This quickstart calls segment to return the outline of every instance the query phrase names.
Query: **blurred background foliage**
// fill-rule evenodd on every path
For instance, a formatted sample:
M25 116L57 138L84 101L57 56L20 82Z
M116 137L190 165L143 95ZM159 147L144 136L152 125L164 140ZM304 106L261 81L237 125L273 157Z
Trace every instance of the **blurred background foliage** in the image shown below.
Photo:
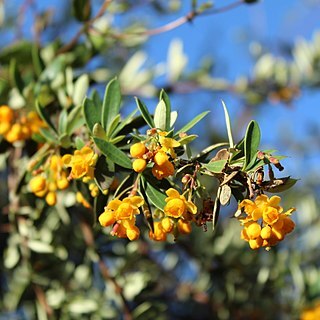
M27 205L31 200L19 202L15 193L21 172L35 148L34 144L27 145L24 153L18 153L21 148L9 149L3 139L0 144L0 205L1 209L0 226L1 271L0 288L0 319L299 319L302 309L310 307L320 298L320 259L319 186L320 133L319 129L320 39L315 12L319 12L320 1L269 1L254 3L250 1L225 2L162 0L113 1L89 0L57 1L53 4L41 0L1 1L0 6L0 32L2 44L0 52L0 102L18 110L22 107L34 109L36 99L53 110L75 110L82 101L85 93L90 94L94 88L102 94L107 82L117 75L124 97L124 113L133 111L133 96L143 97L150 105L154 105L160 90L164 88L180 111L189 119L200 111L211 109L211 116L194 132L205 137L194 149L200 150L203 144L226 140L222 110L213 107L223 98L231 105L230 113L234 123L234 133L240 137L248 120L254 118L261 122L264 146L273 145L291 158L284 162L285 172L301 179L299 183L283 197L288 207L295 206L296 231L270 252L252 251L239 239L240 227L231 217L237 207L235 202L225 209L214 233L195 230L190 236L166 243L151 243L146 235L134 242L114 238L97 226L92 228L89 213L76 204L72 191L54 207L44 206L42 201L34 200L34 207ZM303 33L282 32L280 20L302 28ZM242 29L238 26L250 18L255 29ZM271 32L273 21L279 28L277 37ZM264 29L255 25L264 17ZM232 42L224 30L233 30ZM60 144L69 144L60 135Z

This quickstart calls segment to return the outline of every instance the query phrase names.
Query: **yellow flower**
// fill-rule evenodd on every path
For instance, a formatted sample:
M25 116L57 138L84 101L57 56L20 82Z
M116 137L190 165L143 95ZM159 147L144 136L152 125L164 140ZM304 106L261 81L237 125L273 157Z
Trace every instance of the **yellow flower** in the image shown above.
M179 218L181 217L188 212L195 214L197 213L197 208L191 201L187 201L185 197L182 195L180 195L178 191L172 188L171 188L166 191L166 193L168 196L165 200L167 203L164 208L164 212L166 216L170 216L175 218Z
M178 229L181 234L187 234L191 233L192 229L191 224L189 221L186 221L182 219L179 219L177 225Z
M174 149L175 148L180 146L180 143L177 141L171 138L165 137L167 136L167 132L159 132L159 142L161 146L161 150L164 152L168 153L173 158L177 157L176 156Z
M46 189L47 187L46 179L42 176L41 175L37 175L30 180L29 184L30 188L33 193L38 193Z
M150 229L149 234L149 238L156 241L166 241L167 237L167 233L164 229L161 222L160 221L156 221L155 223L154 221L154 231L153 233Z
M169 161L166 161L163 165L159 166L158 164L154 164L152 171L153 175L159 180L163 180L162 179L172 175L174 174L174 168L173 164Z
M14 119L14 112L12 109L5 105L1 105L3 106L0 106L0 134L2 134L2 135L9 131L10 128Z
M133 196L131 197L127 197L122 200L116 199L111 200L105 208L105 210L99 217L99 221L101 225L105 227L115 224L112 233L120 237L128 237L131 241L139 237L140 231L135 225L135 217L139 212L139 208L144 204L144 200L139 196Z
M40 168L41 173L32 178L29 182L30 190L38 197L44 197L48 205L52 206L56 204L57 200L57 195L56 193L58 189L65 189L69 186L69 182L67 179L67 175L66 171L62 167L62 161L60 155L51 155L47 160Z
M283 209L280 205L281 198L278 196L273 196L270 198L265 195L260 195L253 201L246 199L239 204L239 209L243 208L246 215L246 218L239 218L244 226L244 228L241 233L241 238L249 242L250 247L253 249L257 249L262 246L268 248L275 245L280 241L284 239L287 234L293 231L295 225L290 216L295 209L291 208L283 214Z
M62 160L63 164L67 167L71 167L71 177L75 179L86 178L93 179L94 175L94 167L97 160L97 156L91 148L85 145L81 150L76 150L73 155L69 154L63 155Z

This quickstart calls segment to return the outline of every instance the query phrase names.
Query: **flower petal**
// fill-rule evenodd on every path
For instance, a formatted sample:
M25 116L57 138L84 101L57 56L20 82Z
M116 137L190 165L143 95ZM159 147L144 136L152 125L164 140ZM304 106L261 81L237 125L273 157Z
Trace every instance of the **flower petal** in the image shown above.
M180 193L176 190L172 188L171 188L167 190L166 193L168 196L168 197L173 198L178 198L180 197Z

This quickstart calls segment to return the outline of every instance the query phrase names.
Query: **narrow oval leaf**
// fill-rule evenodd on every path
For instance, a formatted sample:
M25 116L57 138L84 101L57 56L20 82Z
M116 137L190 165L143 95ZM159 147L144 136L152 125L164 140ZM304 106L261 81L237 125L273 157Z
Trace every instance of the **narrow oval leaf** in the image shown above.
M106 156L100 156L96 164L95 176L95 180L100 190L104 193L110 186L114 179L115 170L113 162L109 160L109 161L104 157Z
M230 148L232 148L234 147L233 136L232 137L231 123L228 111L226 106L224 102L225 101L221 101L223 106L225 117L226 126L227 130L228 137Z
M86 123L91 132L93 131L93 128L96 123L100 123L101 119L101 105L96 105L91 99L87 98L86 97L83 103L83 110Z
M80 105L82 102L87 92L89 85L89 78L87 74L83 74L77 79L74 85L73 97L73 102L75 106Z
M177 136L180 134L178 133L186 132L192 128L193 127L207 115L210 111L205 111L197 116L192 120L175 133L175 136Z
M144 103L136 97L135 96L136 103L139 110L142 116L145 121L149 126L150 128L154 128L156 127L153 119L152 118L152 117Z
M120 110L121 100L121 94L119 82L116 78L114 78L107 85L104 97L102 108L102 116L101 121L103 128L107 131L114 118L117 116Z
M31 240L29 241L28 242L28 247L33 251L39 253L52 253L53 251L53 247L50 245L41 241L35 240Z
M256 121L252 120L249 124L247 128L244 143L244 148L245 158L244 169L253 161L257 154L257 152L259 147L261 135L259 126Z
M144 188L144 189L149 201L156 207L161 210L163 210L163 209L166 204L165 200L167 196L161 191L153 186L145 180L143 181L145 181Z
M172 116L171 107L171 103L169 97L166 92L162 89L160 93L160 100L163 100L166 106L166 114L165 127L165 131L169 131L173 124L171 126L171 114Z
M209 163L206 164L202 164L203 167L210 171L214 173L221 173L225 167L227 160L216 160L218 161L213 161Z
M154 119L155 127L164 131L166 130L166 105L164 101L162 100L160 100L155 110Z
M94 138L94 141L97 146L104 155L109 159L120 166L121 166L128 169L132 169L132 164L130 160L126 154L118 148L112 144L104 140L98 138Z
M38 113L41 118L48 126L49 127L56 133L57 133L57 130L53 124L48 113L46 112L45 108L43 108L40 104L38 100L36 100L35 106Z

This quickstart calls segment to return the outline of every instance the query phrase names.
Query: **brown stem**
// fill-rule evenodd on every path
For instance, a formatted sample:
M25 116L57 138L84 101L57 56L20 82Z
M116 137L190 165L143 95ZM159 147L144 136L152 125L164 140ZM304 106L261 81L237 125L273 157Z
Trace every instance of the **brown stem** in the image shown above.
M44 309L48 317L51 317L53 313L53 312L52 308L48 305L45 294L42 288L38 285L35 285L34 283L33 287L36 297L40 304Z
M79 39L83 33L91 27L93 23L103 15L109 5L111 4L112 0L105 0L97 13L94 17L85 23L82 27L71 40L71 41L58 50L58 54L61 54L69 51L75 47Z

